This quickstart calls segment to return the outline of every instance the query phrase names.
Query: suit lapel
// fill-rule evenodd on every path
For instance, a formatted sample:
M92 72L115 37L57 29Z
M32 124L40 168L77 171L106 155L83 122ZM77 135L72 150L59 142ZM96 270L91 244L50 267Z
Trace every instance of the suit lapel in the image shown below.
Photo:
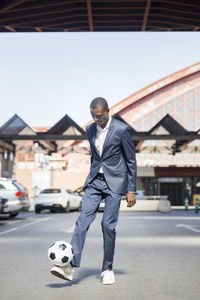
M114 128L113 119L112 117L111 122L107 133L103 146L102 155L103 155L105 148L106 145L112 133Z

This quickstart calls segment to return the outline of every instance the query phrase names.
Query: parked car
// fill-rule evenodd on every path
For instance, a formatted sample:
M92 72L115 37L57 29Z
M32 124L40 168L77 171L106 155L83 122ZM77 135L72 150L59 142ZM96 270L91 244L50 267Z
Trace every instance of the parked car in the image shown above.
M9 215L9 217L13 218L13 217L17 216L20 211L21 211L23 207L23 203L21 201L22 197L23 199L23 194L15 184L14 184L12 179L8 178L0 178L0 197L2 197L8 200L5 207L4 212Z
M55 212L58 210L69 212L72 210L79 210L81 209L82 201L82 197L78 195L79 194L68 189L62 188L48 188L50 189L46 189L42 190L35 200L35 212L38 213L45 209L49 209L51 212Z
M6 211L7 205L6 204L8 200L6 198L0 197L0 216L5 216L6 215Z
M104 211L105 203L105 199L103 199L100 204L98 210L99 212L103 212Z
M30 203L29 199L28 192L27 188L20 183L15 180L13 180L13 184L18 188L19 192L19 196L21 203L22 210L27 211L28 211L30 207Z
M140 200L144 198L144 194L145 195L143 190L137 190L136 199L136 203L138 199L139 200ZM98 210L98 211L102 212L104 211L105 203L105 199L103 199L100 204ZM126 196L122 196L121 202L122 201L126 201Z

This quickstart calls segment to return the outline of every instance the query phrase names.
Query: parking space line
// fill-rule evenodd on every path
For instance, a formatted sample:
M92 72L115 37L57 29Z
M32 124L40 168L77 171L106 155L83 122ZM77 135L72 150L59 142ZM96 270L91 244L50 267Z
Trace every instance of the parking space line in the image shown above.
M196 225L184 224L178 224L174 227L180 227L185 228L192 231L196 232L200 232L200 230L196 229L195 226Z
M30 223L26 224L13 228L12 229L1 232L0 231L0 235L1 235L11 232L18 230L22 228L23 228L39 223L50 219L53 217L46 217L48 218L44 218Z

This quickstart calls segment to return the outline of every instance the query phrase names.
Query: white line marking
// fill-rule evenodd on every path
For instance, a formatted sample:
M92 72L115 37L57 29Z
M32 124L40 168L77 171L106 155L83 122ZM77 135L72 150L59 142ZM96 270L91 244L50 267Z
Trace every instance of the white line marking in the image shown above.
M161 220L196 220L200 221L200 217L190 216L186 217L188 216L165 216L167 215L161 216L126 216L128 215L124 216L123 215L122 213L119 218L122 219L144 219Z
M175 237L170 236L160 237L156 237L158 236L152 237L119 237L119 235L117 240L119 244L120 243L130 244L130 246L134 248L134 247L142 245L149 246L159 246L163 247L168 246L188 246L195 247L200 246L200 241L199 236L192 236L194 237L189 236L179 237L181 236ZM93 241L94 243L94 239L92 239Z
M174 227L182 227L195 232L200 232L200 230L199 230L193 227L196 227L194 225L184 224L178 224Z
M15 231L19 229L33 225L47 220L53 218L51 217L47 217L49 218L44 218L30 223L22 225L18 227L16 227L6 231L0 232L0 236L1 235L11 232Z

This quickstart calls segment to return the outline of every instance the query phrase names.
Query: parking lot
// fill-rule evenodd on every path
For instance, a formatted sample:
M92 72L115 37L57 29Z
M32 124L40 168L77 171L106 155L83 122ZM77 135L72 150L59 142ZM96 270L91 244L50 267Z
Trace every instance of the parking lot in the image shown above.
M123 298L130 300L163 299L177 300L199 299L200 291L199 278L200 216L192 211L187 212L181 210L173 211L169 214L164 214L157 212L121 212L117 229L117 238L114 269L116 276L116 283L112 286L103 286L100 279L102 256L102 236L100 224L102 213L98 214L88 233L82 261L81 268L75 270L74 281L66 282L53 276L49 272L51 265L47 257L48 247L56 240L65 240L70 241L74 224L79 212L63 213L50 213L46 211L39 214L31 212L21 212L15 219L5 220L0 219L1 263L0 273L1 283L1 299L7 300L30 299L48 300L53 299L110 299L117 300Z

